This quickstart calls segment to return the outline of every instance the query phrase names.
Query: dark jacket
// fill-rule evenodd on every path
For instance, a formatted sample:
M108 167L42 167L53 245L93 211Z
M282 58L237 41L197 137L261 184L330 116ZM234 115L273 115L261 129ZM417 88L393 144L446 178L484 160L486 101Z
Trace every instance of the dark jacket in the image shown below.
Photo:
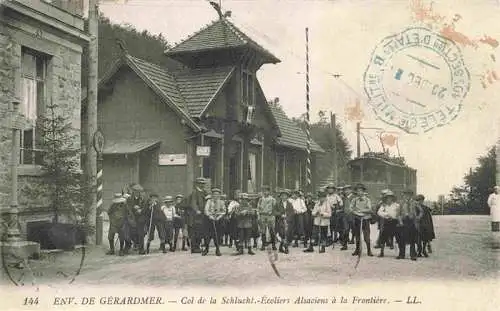
M240 205L235 209L235 213L237 218L237 227L240 228L248 228L248 229L252 228L253 220L253 219L256 214L256 210L251 206L253 205L249 202L247 203L240 203Z
M189 197L188 201L188 205L185 211L186 215L186 222L188 226L192 226L195 224L202 224L204 219L204 215L205 201L206 194L204 190L200 190L195 188Z
M423 241L430 241L434 239L435 239L435 233L433 223L431 210L428 206L422 205L420 205L420 210L422 214L420 218L420 235Z
M285 204L287 206L285 207L282 200L280 199L277 204L277 210L280 216L281 215L285 215L288 222L289 221L293 221L293 218L295 214L293 207L293 205L287 200Z
M108 211L109 221L111 225L121 225L123 222L127 214L127 205L122 203L112 203Z

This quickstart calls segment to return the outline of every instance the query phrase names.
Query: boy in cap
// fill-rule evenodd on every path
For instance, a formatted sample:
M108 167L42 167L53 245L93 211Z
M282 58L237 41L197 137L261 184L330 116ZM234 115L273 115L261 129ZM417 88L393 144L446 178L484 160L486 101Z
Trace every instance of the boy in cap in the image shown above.
M332 212L331 207L327 199L327 195L325 191L320 191L318 194L319 200L312 211L312 215L314 218L314 231L318 238L318 244L320 248L319 253L325 253L325 249L328 230L328 226L330 225L331 213ZM314 252L312 241L311 241L308 248L303 252Z
M386 245L385 241L392 239L396 231L397 226L398 222L398 216L400 213L400 207L396 200L394 193L391 190L387 189L382 193L382 201L377 211L377 215L378 215L381 221L380 232L380 252L379 257L384 257L384 249Z
M346 239L348 242L348 244L353 244L355 243L354 239L355 237L354 226L354 217L350 208L351 206L351 201L353 200L354 196L353 190L351 185L344 185L342 191L342 198L344 205L344 211L347 219L348 227L346 230ZM347 244L344 243L343 248L342 246L341 250L347 250ZM349 239L349 233L351 233L351 237Z
M247 193L240 193L240 201L239 205L235 209L235 213L237 217L237 225L239 232L239 240L238 251L237 255L242 255L244 251L243 252L244 247L248 249L248 255L254 255L256 254L252 251L252 247L250 243L250 238L252 226L252 216L257 212L251 207Z
M294 190L289 201L292 205L294 213L293 218L293 228L292 226L293 234L294 238L295 236L295 241L292 247L298 247L298 240L301 239L306 248L306 244L304 236L304 215L307 211L307 209L304 200L300 196L300 190Z
M416 245L418 236L418 227L421 215L423 214L421 207L415 201L413 197L414 192L410 189L405 189L403 192L403 198L400 205L401 206L399 218L399 239L398 243L399 251L399 255L396 259L405 259L406 244L410 244L410 259L416 261L417 259Z
M185 221L185 216L184 209L182 205L183 199L183 195L179 194L175 198L175 215L173 223L174 233L173 249L172 250L174 253L177 249L177 244L180 232L182 232L182 251L186 251L186 240L188 235L187 232L187 227Z
M108 238L110 249L106 254L109 255L115 255L114 238L117 233L120 243L119 257L124 255L124 237L123 232L124 226L124 222L126 215L126 200L121 193L116 193L113 198L112 203L110 207L107 212L109 216L109 227Z
M191 253L201 253L200 247L203 231L204 218L205 198L207 195L204 189L205 183L205 179L200 177L196 179L195 186L188 200L189 201L189 205L186 210L188 230L188 232L190 235L191 249Z
M266 247L270 241L272 245L272 250L276 250L275 240L276 236L275 224L276 224L275 220L276 216L279 216L279 212L277 208L277 202L275 198L270 195L270 186L263 186L263 193L262 197L260 197L257 205L257 209L259 214L259 225L261 236L262 243L261 250L265 250L265 246ZM267 233L269 233L269 240L268 238Z
M434 226L433 227L432 213L430 208L424 204L425 197L419 193L415 199L418 205L420 206L422 214L420 218L418 246L418 252L417 256L420 257L425 256L423 257L428 257L427 248L429 244L435 237Z
M175 205L174 197L166 195L163 200L163 204L160 208L165 216L166 220L164 228L165 243L160 247L165 254L165 244L169 244L169 249L171 252L175 251L177 238L174 237L174 241L172 244L172 237L174 228L174 224L176 220L181 218L177 213ZM176 230L178 234L178 230L176 229Z
M149 254L151 242L154 238L155 229L158 233L158 236L160 240L160 248L163 253L166 252L165 248L166 238L165 234L166 226L167 219L165 215L162 211L162 207L159 201L159 198L157 194L151 194L150 197L149 207L146 210L146 215L150 215L147 221L147 233L148 239L146 247L146 254Z
M288 245L292 241L293 235L293 223L294 211L293 206L288 199L289 197L289 191L285 189L280 192L280 198L277 204L277 214L280 215L276 217L277 223L277 227L279 227L279 233L281 240L279 247L279 252L287 254L289 253Z
M361 251L361 235L360 231L362 231L363 235L367 248L367 256L373 256L371 249L370 242L370 220L372 216L372 208L371 201L366 194L366 187L362 184L357 184L354 189L356 191L356 195L351 202L350 208L354 217L354 225L355 233L356 249L352 256L359 256Z
M219 241L220 243L219 235L222 234L222 218L226 213L224 201L220 200L221 191L217 188L213 188L211 198L207 200L205 207L205 234L206 232L205 241L205 247L202 253L203 257L207 255L209 251L209 243L213 238L216 249L216 256L222 256L219 247Z
M338 209L343 205L342 199L336 192L337 189L333 183L329 183L326 187L327 197L327 201L330 206L332 210L330 222L330 227L331 239L329 242L333 244L338 241L339 233L337 227L336 229L337 216L336 214Z

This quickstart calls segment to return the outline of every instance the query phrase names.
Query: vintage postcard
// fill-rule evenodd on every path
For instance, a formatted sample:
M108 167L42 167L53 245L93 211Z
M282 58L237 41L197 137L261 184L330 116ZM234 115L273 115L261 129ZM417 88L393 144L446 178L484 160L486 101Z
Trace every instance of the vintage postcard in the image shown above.
M500 189L500 1L488 0L211 0L0 0L0 170L1 258L0 309L5 310L368 310L495 310L499 309Z

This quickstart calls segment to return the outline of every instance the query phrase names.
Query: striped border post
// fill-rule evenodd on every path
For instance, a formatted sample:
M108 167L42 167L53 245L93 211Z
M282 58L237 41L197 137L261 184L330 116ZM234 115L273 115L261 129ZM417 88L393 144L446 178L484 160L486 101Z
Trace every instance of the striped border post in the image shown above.
M103 211L102 207L103 203L103 162L102 153L98 153L97 158L97 164L96 187L96 208L97 212L96 227L96 244L100 246L103 242Z
M310 99L309 94L310 94L309 71L309 40L308 29L306 26L305 30L306 40L306 121L306 128L307 144L306 151L307 155L306 162L306 192L311 192L311 146L310 123Z

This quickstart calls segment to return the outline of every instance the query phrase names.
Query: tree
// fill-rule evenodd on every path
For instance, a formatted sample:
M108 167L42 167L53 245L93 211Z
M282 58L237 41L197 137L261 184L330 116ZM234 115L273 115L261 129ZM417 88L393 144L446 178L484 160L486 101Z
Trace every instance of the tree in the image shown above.
M487 205L487 198L495 184L496 158L495 147L491 147L486 155L478 157L479 166L464 175L464 184L460 186L454 187L451 191L451 198L455 205L465 208L472 212L489 213L489 208Z
M40 134L38 140L38 144L43 151L41 163L42 175L37 179L35 183L28 185L24 189L25 194L35 200L39 200L44 199L48 200L49 205L54 214L53 222L58 223L61 215L65 214L74 219L76 223L84 225L84 230L88 233L94 229L86 225L86 216L90 211L86 210L82 203L84 198L88 195L88 189L84 186L82 174L80 167L79 159L81 150L74 143L79 140L78 131L73 128L70 119L66 116L56 113L60 110L56 104L51 104L47 106L47 113L43 116L38 118L36 127Z

